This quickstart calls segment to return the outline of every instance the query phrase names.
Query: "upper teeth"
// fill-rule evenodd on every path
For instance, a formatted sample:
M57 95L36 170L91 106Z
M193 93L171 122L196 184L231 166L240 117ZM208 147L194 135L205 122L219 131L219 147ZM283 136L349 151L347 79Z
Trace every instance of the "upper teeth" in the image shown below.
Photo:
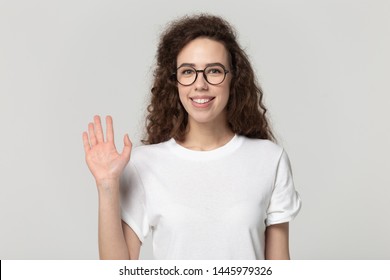
M210 99L193 99L193 101L197 103L202 104L206 103L210 101Z

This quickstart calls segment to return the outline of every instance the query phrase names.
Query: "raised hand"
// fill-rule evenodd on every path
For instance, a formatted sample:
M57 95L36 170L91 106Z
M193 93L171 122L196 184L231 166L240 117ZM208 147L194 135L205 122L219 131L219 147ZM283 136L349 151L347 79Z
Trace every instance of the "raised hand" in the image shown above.
M124 147L121 155L117 151L114 141L113 122L111 116L106 116L106 139L104 139L103 131L101 123L100 116L94 116L94 123L89 123L88 128L88 133L84 131L82 135L87 164L97 183L98 182L109 180L119 180L122 172L130 159L132 144L127 133L124 137Z

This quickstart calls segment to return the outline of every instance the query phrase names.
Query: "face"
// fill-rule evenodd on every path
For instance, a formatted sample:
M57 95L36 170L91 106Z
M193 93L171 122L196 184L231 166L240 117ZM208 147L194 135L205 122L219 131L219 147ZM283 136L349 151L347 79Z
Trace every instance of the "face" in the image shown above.
M205 79L202 72L199 72L196 81L192 84L188 86L184 86L177 82L180 100L188 114L188 119L190 126L194 122L203 124L210 123L208 124L227 125L226 112L226 107L229 97L229 91L231 79L231 73L226 74L226 78L221 84L215 85L209 84ZM179 53L177 59L177 67L185 65L189 65L198 70L202 70L211 65L222 64L226 70L230 70L229 55L225 47L222 43L206 38L197 38L186 45ZM217 71L212 66L208 72L210 76Z

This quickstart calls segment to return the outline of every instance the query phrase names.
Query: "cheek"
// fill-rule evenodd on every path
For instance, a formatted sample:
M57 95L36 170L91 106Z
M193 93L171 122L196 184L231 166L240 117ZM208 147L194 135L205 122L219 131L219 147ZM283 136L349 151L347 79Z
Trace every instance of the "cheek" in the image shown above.
M225 82L227 82L223 84L223 89L227 94L229 97L230 93L231 83L231 79L226 79Z
M228 86L227 85L225 89L224 87L223 96L223 100L227 103L230 97L230 87Z
M185 101L187 100L188 93L186 89L180 86L179 85L178 90L179 98L182 104L185 105Z

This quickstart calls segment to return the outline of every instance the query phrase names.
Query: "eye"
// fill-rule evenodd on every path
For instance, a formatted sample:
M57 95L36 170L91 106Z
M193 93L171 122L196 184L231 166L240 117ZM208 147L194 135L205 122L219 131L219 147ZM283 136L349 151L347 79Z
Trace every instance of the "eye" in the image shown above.
M180 73L179 71L180 75L182 75L186 76L193 75L195 73L194 69L190 68L184 68L180 69Z
M221 74L223 73L223 69L220 67L211 67L206 69L206 74L215 75Z

